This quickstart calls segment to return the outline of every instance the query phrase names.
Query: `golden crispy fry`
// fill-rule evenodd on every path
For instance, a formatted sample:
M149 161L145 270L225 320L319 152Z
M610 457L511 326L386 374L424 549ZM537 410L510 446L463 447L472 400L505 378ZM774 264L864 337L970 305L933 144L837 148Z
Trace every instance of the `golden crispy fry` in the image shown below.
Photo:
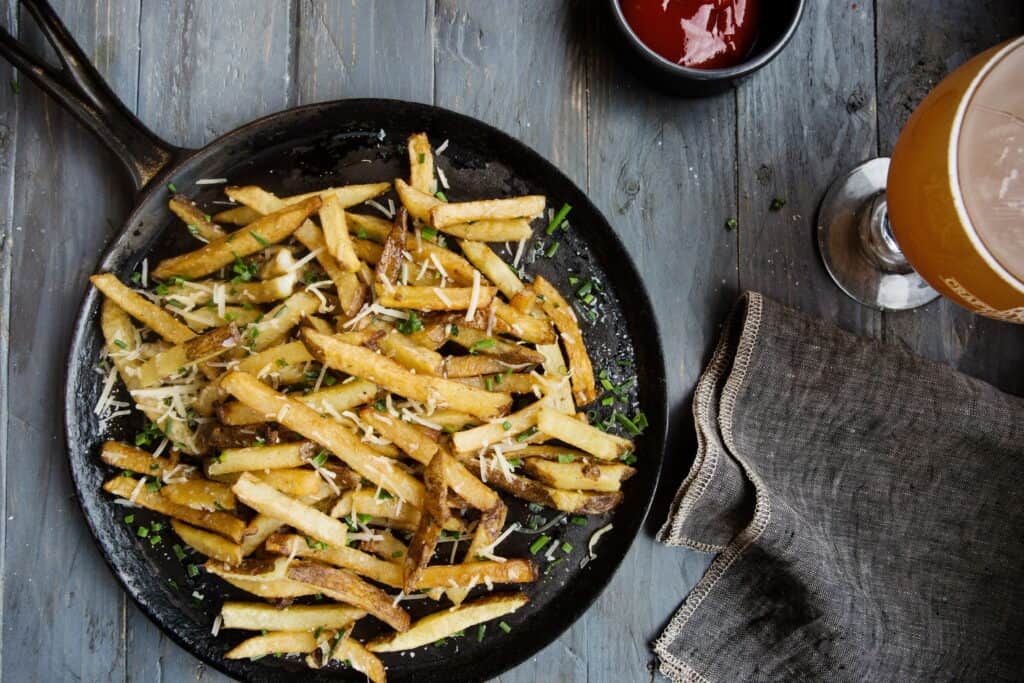
M300 467L316 454L317 449L315 445L307 441L300 442L223 450L219 456L206 465L206 475L211 476L246 471Z
M403 254L408 228L408 213L403 209L398 211L394 219L392 228L384 242L382 251L374 270L374 280L375 288L380 292L380 288L389 289L393 287L393 283L398 279L403 259Z
M497 504L492 508L483 511L463 560L463 564L475 562L480 558L481 554L487 552L494 544L502 532L507 516L507 506L499 499ZM445 592L449 599L456 605L461 604L469 594L471 587L459 586L447 588Z
M383 253L383 247L379 244L363 239L354 239L352 242L354 252L359 259L370 265L375 266L378 264Z
M526 314L509 305L498 300L493 303L495 316L506 324L510 333L522 340L537 344L548 344L557 343L557 339L549 321Z
M423 464L428 464L438 450L437 439L439 434L435 431L413 425L396 416L388 415L369 406L361 410L359 414L362 420L373 427L383 436L392 442L413 459Z
M542 410L538 418L538 427L540 431L575 447L603 460L614 460L633 450L633 444L628 440L602 431L582 421L554 410Z
M486 460L481 460L476 464L484 468L487 482L524 500L567 512L582 514L597 514L609 511L618 505L622 498L622 492L604 492L588 493L562 490L550 487L528 478L506 473Z
M541 214L545 207L546 201L543 196L532 195L512 198L485 200L457 203L444 203L431 209L430 214L430 223L438 229L457 224L477 221L525 218L532 218Z
M103 462L116 468L154 477L162 478L174 469L181 471L184 467L165 457L154 457L148 452L117 441L106 441L103 446L100 456ZM189 476L183 472L183 476Z
M264 280L270 279L284 275L294 270L296 261L290 249L286 247L281 247L275 246L267 249L266 252L270 254L260 267L258 275L259 279Z
M416 479L370 449L344 426L328 417L324 417L303 403L274 391L250 375L240 372L231 372L220 381L223 387L249 407L267 414L276 415L275 420L305 437L323 446L361 475L414 505L421 503L423 494L423 485Z
M558 343L536 345L536 349L544 358L543 364L545 376L550 380L547 386L547 393L553 396L555 402L553 407L560 412L570 414L575 411L575 405L569 380L569 370Z
M240 337L237 327L232 323L224 327L218 327L202 335L176 345L158 354L141 365L137 376L139 388L145 388L157 385L164 379L171 377L202 361L211 359L230 350L238 345Z
M523 290L524 286L522 282L513 270L484 243L467 240L460 240L459 245L465 257L491 281L507 297L511 298Z
M172 528L184 543L206 556L235 566L243 561L242 547L238 544L229 541L217 534L188 525L175 519L171 519L170 523Z
M386 192L390 188L390 184L385 182L368 184L331 187L303 194L280 198L256 186L234 187L226 188L225 193L233 200L246 205L263 214L268 214L305 201L313 197L319 197L322 201L334 195L344 208L355 206Z
M314 547L302 536L291 534L276 534L267 539L266 551L288 557L311 558L331 565L350 570L374 581L391 587L402 588L402 566L393 559L388 558L382 559L351 547L332 547L328 548Z
M344 628L366 615L364 611L344 605L291 605L282 609L266 603L235 602L227 601L221 607L222 628L228 629L280 631L313 631L319 628L330 629Z
M357 379L305 394L296 396L296 398L320 413L339 414L371 401L377 395L377 387L372 383L361 379ZM266 415L257 412L238 402L229 402L223 406L220 412L220 418L224 424L233 425L255 424L265 422L269 419ZM302 366L294 366L300 371ZM304 344L301 349L305 351Z
M287 599L314 595L320 592L317 588L289 579L250 579L228 576L220 576L224 581L253 595L269 599Z
M408 593L413 591L418 583L424 569L433 555L442 530L442 525L450 515L447 502L448 486L445 474L444 457L435 455L424 471L425 496L424 505L417 528L410 542L403 566L403 590Z
M289 383L300 381L304 378L303 365L314 360L312 356L301 342L291 342L276 346L254 354L240 361L236 369L260 377L273 376L276 372L280 382ZM286 377L290 380L282 379Z
M328 251L322 231L310 221L306 221L295 233L295 237L309 250L316 253L316 259L336 288L342 312L348 316L354 315L363 304L367 293L367 288L360 280L356 273L345 271Z
M149 301L119 281L112 273L96 274L90 278L91 283L118 306L134 318L150 328L169 342L176 344L184 342L196 336L187 326L180 322L165 310Z
M316 641L312 633L308 631L276 631L247 639L223 655L227 659L250 659L278 653L308 653L316 649Z
M411 216L425 223L430 223L430 211L443 203L429 192L415 188L400 179L396 179L394 183L395 189L402 204Z
M360 269L359 259L354 251L345 220L345 215L342 204L335 194L325 200L319 211L319 215L326 245L328 251L345 270L354 273Z
M394 652L411 649L432 643L473 626L511 613L528 603L529 599L524 593L490 595L464 604L453 610L445 610L425 617L419 620L403 633L381 636L370 642L367 647L371 652Z
M313 537L331 545L344 546L347 540L347 530L345 525L315 509L300 502L284 494L247 474L243 474L232 488L239 500L260 513L280 520Z
M215 222L222 224L229 224L239 226L244 226L252 223L261 218L263 214L247 206L239 206L217 213L212 217Z
M461 463L449 454L446 450L442 450L436 457L443 458L446 480L451 489L471 506L484 512L488 512L501 505L500 499L495 492L484 484Z
M524 470L534 478L552 487L570 490L595 491L620 491L621 483L635 474L634 468L621 464L601 464L575 461L569 462L552 461L541 458L527 458L524 462Z
M474 389L450 380L413 374L397 363L367 349L347 344L307 329L302 331L302 337L308 348L323 363L338 370L367 379L388 390L418 401L434 403L484 418L497 416L507 410L511 402L508 397Z
M247 557L251 554L258 548L262 546L265 540L283 526L283 522L267 515L258 514L251 519L243 534L243 539L241 544L243 557Z
M502 340L470 327L459 327L457 333L453 330L449 329L449 339L470 351L471 354L482 354L496 357L511 366L542 363L544 358L541 354L527 347Z
M459 378L458 381L463 382L475 387L508 394L537 394L537 392L547 390L551 384L540 379L533 374L519 373L504 374L508 372L507 368L501 372L490 377L473 377ZM564 385L568 388L568 382Z
M351 235L359 239L363 239L370 240L377 243L383 243L391 229L391 222L380 217L376 216L346 212L346 223Z
M140 480L119 476L104 482L103 489L115 496L129 500L139 506L183 521L193 525L214 531L236 542L240 542L245 526L243 521L226 512L206 512L173 503L165 498L158 492L149 490L145 483L140 484Z
M330 516L339 518L348 517L357 519L356 515L368 515L377 520L384 520L392 527L404 529L415 529L421 518L421 510L396 498L380 497L374 489L362 488L356 491L344 492L330 512ZM467 527L463 520L453 515L444 519L443 528L450 531L464 531Z
M460 380L460 382L477 388L487 388L481 376L502 373L509 369L507 363L493 356L473 355L467 356L453 356L444 358L443 375L448 378ZM477 378L480 382L461 382L467 378Z
M571 306L551 284L541 276L537 276L533 284L534 289L542 298L542 308L555 324L569 359L569 366L574 397L578 407L584 406L594 401L598 396L592 365L584 343L584 339Z
M225 232L217 225L212 222L208 216L201 211L184 195L176 194L169 201L169 209L185 223L190 234L207 242L219 239L225 236Z
M470 307L474 289L463 287L446 288L426 286L395 286L388 290L379 292L378 303L389 308L406 309L415 309L421 311L434 311L465 310ZM489 306L496 293L495 288L481 287L479 290L477 307L482 308Z
M221 483L200 478L194 478L183 482L169 483L162 487L161 494L171 502L198 510L210 511L225 510L233 511L236 507L235 497L228 486Z
M456 253L422 238L406 237L406 249L417 263L426 263L440 273L444 278L460 286L472 286L474 281L474 275L479 273L470 262ZM489 284L481 278L481 284L485 286ZM440 279L437 284L441 284Z
M361 550L393 563L403 560L408 548L405 543L396 538L390 531L384 530L379 530L374 533L374 538L362 541L359 546Z
M256 472L250 474L256 479L287 495L297 498L310 497L317 497L320 492L323 481L318 473L311 470L294 468L296 469L277 469L266 472Z
M203 307L188 311L182 310L177 313L181 316L192 330L198 333L210 328L223 326L233 322L240 327L253 322L262 315L260 311L254 307L246 308L242 306L225 306L223 317L219 312L217 307Z
M328 597L364 610L399 631L404 631L409 628L410 618L407 612L393 604L392 599L388 594L364 581L351 572L307 561L296 561L287 570L288 578L317 587Z
M346 662L355 670L365 675L371 683L386 683L386 670L381 660L351 637L340 637L336 634L329 637L327 651L329 655L328 661L339 661ZM310 663L311 656L307 658L307 663Z
M426 193L433 193L436 184L434 178L434 161L432 151L427 137L423 132L409 136L407 144L410 168L410 185L420 191Z
M509 414L499 421L493 421L472 429L457 432L452 435L453 444L458 452L474 452L491 445L512 438L536 425L541 410L551 405L553 401L548 397L530 404L517 412Z
M303 319L314 314L320 306L320 301L313 295L307 292L297 292L269 311L260 322L245 329L247 346L252 351L257 352L265 350L280 343Z
M436 228L456 238L485 242L515 242L530 238L533 232L528 220L522 219L491 220L486 219L472 222L448 225Z
M444 358L437 352L426 348L416 343L407 336L393 329L387 328L377 328L370 326L375 331L372 341L363 343L372 348L378 348L385 354L407 368L423 374L434 375L441 375ZM357 343L349 340L345 335L337 335L337 338L350 343ZM379 339L376 334L383 334Z
M248 226L217 240L210 242L199 249L161 262L153 272L153 277L161 279L176 275L188 279L195 279L209 274L240 259L255 253L290 236L309 215L319 209L321 202L318 198L311 198L295 205L267 215Z

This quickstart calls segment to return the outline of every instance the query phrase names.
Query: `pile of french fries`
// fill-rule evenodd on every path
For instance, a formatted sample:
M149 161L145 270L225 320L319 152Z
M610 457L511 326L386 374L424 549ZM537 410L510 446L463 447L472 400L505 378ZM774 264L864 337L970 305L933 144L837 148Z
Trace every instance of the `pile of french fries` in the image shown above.
M109 370L96 413L104 422L140 410L149 423L133 444L109 440L99 457L120 472L102 485L119 503L165 514L179 540L207 558L205 571L254 596L253 602L225 602L214 628L260 631L226 653L228 659L300 653L312 668L345 661L377 683L387 678L377 653L402 651L430 644L515 611L529 601L525 592L492 592L495 585L524 585L539 579L532 560L501 557L497 547L517 525L506 525L507 506L499 492L574 515L606 513L622 500L621 483L630 477L631 441L591 426L579 410L599 396L592 365L572 305L542 276L527 284L487 243L525 240L547 205L542 195L449 204L436 187L433 150L424 133L408 139L410 178L393 182L400 206L390 210L374 199L391 190L393 183L341 186L282 199L256 186L225 188L235 207L211 217L177 193L169 206L201 246L134 274L129 285L103 273L91 279L104 296L101 321ZM470 541L459 562L437 563L435 549L447 533ZM349 636L356 621L370 615L393 630L364 644ZM421 597L438 601L438 612L414 622L400 601ZM348 210L367 202L393 215L389 220ZM117 401L116 378L126 386L131 401ZM155 544L162 524L139 528ZM466 600L477 585L483 597Z

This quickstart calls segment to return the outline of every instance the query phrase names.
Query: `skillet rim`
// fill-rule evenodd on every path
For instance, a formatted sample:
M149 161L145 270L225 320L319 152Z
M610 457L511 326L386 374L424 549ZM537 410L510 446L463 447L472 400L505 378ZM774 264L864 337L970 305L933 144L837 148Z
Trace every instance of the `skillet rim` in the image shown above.
M280 122L292 125L288 120L317 110L374 105L387 105L428 110L454 124L465 123L525 153L545 173L559 177L586 201L585 209L600 219L602 233L583 240L611 241L610 246L622 256L617 265L625 271L624 278L634 283L633 304L638 310L636 317L650 326L652 335L643 340L644 353L650 355L652 368L660 370L656 377L641 379L648 385L657 405L642 405L646 415L657 415L644 435L656 448L656 463L650 463L649 453L645 459L654 470L650 480L648 496L636 515L629 518L630 533L620 554L615 556L573 609L558 613L549 611L544 614L547 627L543 635L515 651L503 650L473 673L480 678L466 680L486 680L517 667L555 642L585 614L612 582L639 534L646 533L645 523L658 489L667 448L668 414L667 372L660 328L649 293L631 255L604 214L572 179L553 163L526 143L487 122L437 105L389 98L345 98L297 106L262 116L225 133L200 148L182 150L144 186L135 192L132 207L121 228L104 247L94 272L107 272L125 249L123 243L133 231L137 214L161 192L167 179L190 171L189 167L215 154L231 140L251 135ZM100 554L125 593L159 630L192 656L231 678L240 674L228 668L228 660L199 652L129 586L129 580L115 564L113 556L88 511L75 465L76 453L83 464L88 464L88 454L82 446L75 448L75 439L85 418L73 411L75 380L80 366L90 362L78 354L91 327L98 324L99 292L88 284L75 318L66 364L63 412L66 459L77 502ZM636 344L640 341L630 329L630 340Z

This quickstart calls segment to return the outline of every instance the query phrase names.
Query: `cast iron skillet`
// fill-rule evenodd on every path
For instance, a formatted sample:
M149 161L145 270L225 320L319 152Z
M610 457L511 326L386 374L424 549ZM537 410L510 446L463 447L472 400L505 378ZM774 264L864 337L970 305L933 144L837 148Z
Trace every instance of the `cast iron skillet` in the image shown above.
M258 183L278 193L293 194L328 185L391 179L404 173L406 135L425 130L432 141L451 140L442 160L456 200L533 193L547 194L550 204L570 203L572 229L563 233L556 258L538 258L526 269L544 275L564 290L569 274L598 278L604 285L597 323L582 322L596 368L606 368L615 383L634 373L637 379L631 399L643 408L651 425L637 441L638 473L625 487L625 502L611 514L591 519L586 527L564 524L548 532L576 549L528 591L532 602L506 620L513 629L505 635L492 624L481 643L474 633L407 655L384 655L391 681L486 680L520 663L557 638L590 605L611 578L641 527L654 492L664 451L667 408L664 365L655 318L640 277L614 231L584 194L550 163L518 141L479 121L437 107L380 99L343 100L295 108L254 121L197 150L181 150L157 138L118 101L44 0L22 0L64 65L57 70L35 58L7 32L0 29L0 52L100 137L122 161L137 189L135 206L97 268L127 280L147 256L152 265L162 257L196 247L167 210L169 183L212 212L222 197L222 186L196 185L197 179L227 177L233 184ZM210 637L211 625L222 600L246 598L212 576L188 577L185 565L169 553L170 540L153 547L122 519L129 512L100 491L102 481L116 472L98 463L99 446L106 438L129 437L142 426L138 417L101 432L93 410L101 390L102 376L95 371L103 346L98 321L100 298L90 287L79 311L69 354L65 404L66 437L71 472L86 519L109 566L142 610L182 647L227 674L243 679L282 680L299 672L308 680L363 680L362 674L336 669L309 671L297 658L227 661L222 654L245 636L237 630ZM598 557L581 567L590 535L611 521L615 527L601 538ZM526 556L534 536L514 535L502 549L509 556ZM530 513L523 505L511 504L509 519L524 520ZM157 519L145 511L133 510L136 525ZM416 617L426 605L415 601L405 603ZM356 631L373 632L369 622Z

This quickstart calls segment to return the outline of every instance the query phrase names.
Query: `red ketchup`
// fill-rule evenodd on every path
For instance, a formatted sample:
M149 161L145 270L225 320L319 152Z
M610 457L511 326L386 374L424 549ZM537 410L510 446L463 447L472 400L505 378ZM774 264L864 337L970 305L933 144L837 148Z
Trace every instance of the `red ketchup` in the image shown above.
M668 60L687 67L703 69L714 69L730 67L742 62L749 53L756 37L760 0L619 0L625 19L641 41L654 51Z

